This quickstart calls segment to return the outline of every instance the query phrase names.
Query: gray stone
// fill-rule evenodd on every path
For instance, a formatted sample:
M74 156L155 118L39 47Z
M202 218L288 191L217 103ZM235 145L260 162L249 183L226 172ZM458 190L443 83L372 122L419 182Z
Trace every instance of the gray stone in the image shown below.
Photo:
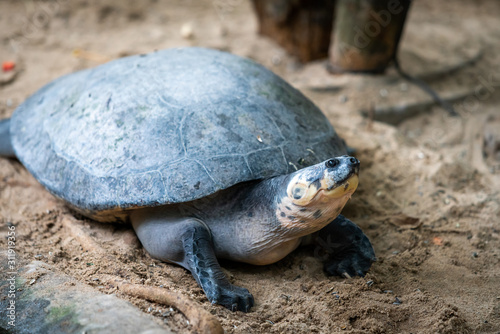
M129 303L114 296L100 293L68 276L57 272L46 263L38 261L34 261L20 269L16 274L9 275L6 265L6 252L2 252L0 256L3 266L3 271L0 283L0 289L2 297L0 301L0 332L3 328L8 333L32 334L39 333L78 333L95 334L99 333L114 334L136 333L151 334L164 334L173 333L168 329L162 328L153 318L143 313ZM15 327L9 325L9 307L11 300L15 300ZM15 298L9 298L10 283L8 279L15 276Z

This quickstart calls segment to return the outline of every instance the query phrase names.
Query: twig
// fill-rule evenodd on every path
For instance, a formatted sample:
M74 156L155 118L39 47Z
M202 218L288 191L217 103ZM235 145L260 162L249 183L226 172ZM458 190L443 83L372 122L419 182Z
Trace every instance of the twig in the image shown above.
M111 60L112 60L112 58L104 55L89 51L88 51L78 48L73 50L72 54L75 58L79 58L88 60L93 61L99 63L105 63Z
M72 236L79 242L83 249L97 253L102 255L106 254L106 251L85 232L81 223L76 221L75 219L64 216L62 219L62 223L63 227L67 229Z
M396 71L404 78L410 82L416 85L432 97L434 101L440 105L444 109L452 116L460 116L455 110L453 106L445 100L440 97L435 90L432 89L426 82L407 73L402 70L400 66L399 62L396 56L393 59Z
M162 304L170 305L176 308L183 313L198 333L222 334L225 333L219 321L207 311L201 308L194 302L181 294L175 292L160 288L120 282L115 282L118 286L119 290L128 295L139 298Z

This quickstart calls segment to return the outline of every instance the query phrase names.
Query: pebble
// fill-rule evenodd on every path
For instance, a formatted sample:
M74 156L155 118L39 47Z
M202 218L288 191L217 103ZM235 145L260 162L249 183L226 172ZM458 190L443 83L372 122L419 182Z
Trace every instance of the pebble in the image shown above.
M380 89L379 94L381 97L386 98L388 95L388 90L384 88L382 89Z
M340 95L339 97L339 101L340 103L344 103L348 101L348 97L345 95Z
M194 37L194 32L193 27L191 23L184 23L181 28L180 32L181 36L185 39L193 39Z
M273 55L271 59L272 64L276 66L281 64L282 60L280 56L278 55Z

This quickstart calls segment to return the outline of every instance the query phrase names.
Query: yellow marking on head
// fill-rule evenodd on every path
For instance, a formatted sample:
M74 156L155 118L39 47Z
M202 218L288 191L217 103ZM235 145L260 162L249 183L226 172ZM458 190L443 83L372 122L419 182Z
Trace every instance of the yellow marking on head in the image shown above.
M305 180L304 176L302 174L298 174L290 181L287 190L287 196L291 199L293 203L303 206L308 204L314 197L317 193L319 189L317 189L316 185L309 182Z
M329 191L325 180L321 180L322 189L318 193L321 197L320 201L330 201L333 199L340 198L347 195L352 195L357 188L359 183L359 178L357 174L353 175L347 180L343 183L338 185L334 188Z
M291 181L287 190L287 196L283 197L276 210L276 216L282 227L291 230L293 229L297 234L306 235L314 232L320 229L337 217L358 186L359 180L357 175L353 175L341 184L335 185L331 189L333 180L327 180L325 176L320 183L320 189L317 189L314 183L301 182L300 178L295 178ZM314 214L319 211L321 214ZM292 208L290 211L286 207Z

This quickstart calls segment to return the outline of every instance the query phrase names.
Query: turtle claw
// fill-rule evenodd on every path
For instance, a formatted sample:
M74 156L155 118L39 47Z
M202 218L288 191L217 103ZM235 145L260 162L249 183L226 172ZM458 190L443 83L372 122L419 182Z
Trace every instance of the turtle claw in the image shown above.
M325 250L328 255L324 264L324 270L329 275L339 276L349 278L356 276L364 277L366 273L370 268L372 263L376 260L373 248L369 240L359 227L340 214L335 220L322 230L322 235L319 239L319 245Z
M239 287L225 282L217 285L212 293L205 291L208 297L212 304L219 304L225 307L234 312L236 311L249 312L251 308L254 304L254 299L250 292L245 288Z
M356 271L357 276L364 277L365 275L365 273L363 271L359 270Z
M344 253L338 254L333 258L328 259L324 264L324 268L325 272L329 275L336 276L341 276L348 279L355 276L364 277L366 273L371 267L373 257L366 256L365 252L359 252L351 253L349 252L348 254ZM340 259L339 257L344 257Z

